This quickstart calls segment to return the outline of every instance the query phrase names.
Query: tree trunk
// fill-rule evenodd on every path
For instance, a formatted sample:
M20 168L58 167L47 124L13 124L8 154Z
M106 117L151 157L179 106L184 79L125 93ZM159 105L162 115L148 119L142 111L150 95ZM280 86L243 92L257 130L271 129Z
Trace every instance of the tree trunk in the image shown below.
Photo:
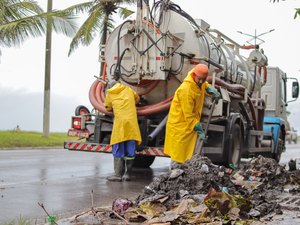
M50 88L51 68L51 51L52 39L51 41L52 35L52 18L48 17L47 18L46 41L45 54L45 70L44 91L44 103L43 124L43 136L48 138L49 134L50 126L49 127L50 121ZM48 12L52 11L52 0L48 0L47 11Z
M104 47L101 46L105 46L107 38L108 26L108 17L110 16L106 15L104 21L103 27L103 31L101 36L100 45L100 72L99 77L101 77L102 76L104 72L103 69L104 71L104 66L105 62L104 59L105 55L105 51Z

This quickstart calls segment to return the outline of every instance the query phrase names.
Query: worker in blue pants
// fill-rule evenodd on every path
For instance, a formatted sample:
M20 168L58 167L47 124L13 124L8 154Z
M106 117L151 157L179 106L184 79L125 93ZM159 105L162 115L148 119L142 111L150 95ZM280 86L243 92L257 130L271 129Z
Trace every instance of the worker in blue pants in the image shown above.
M136 105L139 101L139 97L137 93L131 88L120 83L115 81L112 81L107 84L106 98L104 104L108 111L113 111L114 115L114 120L110 143L112 146L112 151L114 158L114 167L115 175L106 178L110 181L127 181L131 180L131 173L135 156L136 145L141 144L141 136L137 116Z

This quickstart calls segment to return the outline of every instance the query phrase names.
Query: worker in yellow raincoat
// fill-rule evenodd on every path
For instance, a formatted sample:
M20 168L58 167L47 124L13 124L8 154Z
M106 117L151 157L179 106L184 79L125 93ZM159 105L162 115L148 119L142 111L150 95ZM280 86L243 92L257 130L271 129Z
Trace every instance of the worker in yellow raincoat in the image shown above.
M204 99L206 93L213 95L213 98L220 98L220 93L206 81L208 73L208 67L204 64L197 64L190 72L176 91L170 107L166 129L166 133L164 147L164 154L171 156L172 162L179 163L183 163L192 157L197 139L197 133L202 141L206 139L205 135L200 122Z
M139 101L139 97L137 93L129 87L115 81L110 81L107 86L106 97L104 105L108 111L113 111L114 115L114 120L110 143L112 146L112 151L114 158L114 165L115 175L106 178L110 181L123 181L121 180L129 181L135 156L136 144L141 144L141 136L137 116L136 105Z

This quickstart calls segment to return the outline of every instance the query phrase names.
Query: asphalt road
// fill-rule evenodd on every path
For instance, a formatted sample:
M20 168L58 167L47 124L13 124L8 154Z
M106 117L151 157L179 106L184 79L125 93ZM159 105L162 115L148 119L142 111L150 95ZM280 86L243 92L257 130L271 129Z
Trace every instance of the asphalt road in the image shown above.
M38 203L42 203L50 214L64 216L73 215L91 207L92 203L92 189L94 206L111 206L112 200L119 197L133 199L142 192L143 188L151 182L153 177L165 172L168 170L169 162L168 158L157 158L150 169L135 169L132 182L115 183L107 182L105 178L113 173L113 164L112 155L108 154L76 152L60 149L61 150L54 149L50 150L0 150L0 224L6 223L15 220L19 217L25 218L36 219L38 222L43 221L46 215ZM286 163L292 158L297 159L300 164L300 145L288 144L286 153L283 153L281 163Z
M73 152L66 150L54 150L0 150L0 224L7 223L20 217L25 218L35 219L39 222L47 216L38 203L42 203L50 214L65 216L81 211L86 208L90 208L92 204L92 196L91 192L93 191L93 201L95 206L106 206L111 205L113 199L120 197L134 199L138 194L142 192L143 188L151 182L153 177L168 170L169 159L165 158L156 159L151 169L135 169L134 181L129 182L117 183L107 182L105 178L113 173L113 162L111 154Z

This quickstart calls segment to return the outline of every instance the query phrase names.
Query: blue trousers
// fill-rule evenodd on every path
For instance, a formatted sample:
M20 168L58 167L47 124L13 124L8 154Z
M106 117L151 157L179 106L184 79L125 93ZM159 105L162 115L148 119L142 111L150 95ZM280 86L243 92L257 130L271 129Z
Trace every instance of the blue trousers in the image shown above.
M124 158L131 159L135 158L136 142L135 140L130 140L122 142L112 145L112 152L114 157L119 158Z

